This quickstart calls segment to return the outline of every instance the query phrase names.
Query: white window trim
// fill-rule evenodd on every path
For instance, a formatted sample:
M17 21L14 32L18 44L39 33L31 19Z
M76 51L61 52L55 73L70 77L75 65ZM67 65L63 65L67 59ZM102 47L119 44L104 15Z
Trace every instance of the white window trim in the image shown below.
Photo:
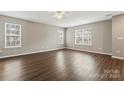
M84 45L82 43L78 43L76 42L76 38L80 36L76 36L77 31L81 30L79 29L77 30L75 30L75 45Z
M5 31L5 48L17 48L22 47L22 26L20 24L10 23L6 22L5 24L4 22ZM8 24L19 25L20 27L20 35L16 35L19 36L20 36L20 45L18 46L7 46L7 38L6 37L8 36L7 33L7 27L6 29L7 25ZM8 35L10 36L12 35ZM13 36L14 36L14 35L13 34Z
M75 31L75 38L74 36L75 39L75 45L81 45L92 46L92 39L91 42L88 44L84 43L83 40L83 33L86 33L82 31L84 31L84 29L78 29L76 30ZM82 42L81 43L77 43L76 41L77 41L76 37L80 37L81 36L76 36L77 31L79 31L82 30L81 33ZM91 35L91 40L92 38L92 31L90 31ZM86 29L90 29L92 28L88 28Z
M59 30L58 32L58 44L64 44L64 31ZM59 42L60 41L59 38L60 37L62 37L62 41L63 42ZM62 36L59 36L59 33L62 32Z

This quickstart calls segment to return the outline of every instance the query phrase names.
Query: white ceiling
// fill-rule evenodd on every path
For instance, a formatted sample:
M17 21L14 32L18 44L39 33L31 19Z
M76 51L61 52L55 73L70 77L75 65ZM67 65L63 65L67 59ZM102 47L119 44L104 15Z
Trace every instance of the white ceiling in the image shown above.
M14 17L24 19L31 21L43 23L57 26L62 27L69 27L85 24L95 22L105 20L111 19L111 16L105 16L111 14L113 15L116 15L124 13L124 11L68 11L68 15L64 18L62 19L58 19L54 17L53 16L51 12L52 11L0 11L0 14L3 15Z

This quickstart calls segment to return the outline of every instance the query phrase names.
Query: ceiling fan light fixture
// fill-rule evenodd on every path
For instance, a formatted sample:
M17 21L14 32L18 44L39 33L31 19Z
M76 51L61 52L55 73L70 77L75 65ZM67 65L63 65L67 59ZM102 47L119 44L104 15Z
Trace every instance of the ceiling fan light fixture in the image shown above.
M66 16L66 12L62 11L56 11L55 13L55 17L58 17L56 18L61 19L65 17Z

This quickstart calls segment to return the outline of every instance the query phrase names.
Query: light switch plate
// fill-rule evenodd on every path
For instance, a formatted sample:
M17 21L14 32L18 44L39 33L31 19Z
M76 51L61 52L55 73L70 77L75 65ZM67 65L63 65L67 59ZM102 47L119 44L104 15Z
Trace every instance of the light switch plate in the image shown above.
M0 53L2 53L2 48L0 48Z

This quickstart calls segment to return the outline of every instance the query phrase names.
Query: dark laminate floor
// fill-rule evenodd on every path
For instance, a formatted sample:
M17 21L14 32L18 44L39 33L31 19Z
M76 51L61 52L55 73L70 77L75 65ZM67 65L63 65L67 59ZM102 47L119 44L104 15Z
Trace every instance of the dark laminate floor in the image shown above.
M68 50L64 49L65 50L61 50L43 53L29 55L17 57L9 58L0 60L0 80L40 80L38 81L44 80L48 81L49 80L55 81L56 80L98 80L124 80L124 60L113 59L112 60L110 56L97 54L84 52L76 51L72 50Z

